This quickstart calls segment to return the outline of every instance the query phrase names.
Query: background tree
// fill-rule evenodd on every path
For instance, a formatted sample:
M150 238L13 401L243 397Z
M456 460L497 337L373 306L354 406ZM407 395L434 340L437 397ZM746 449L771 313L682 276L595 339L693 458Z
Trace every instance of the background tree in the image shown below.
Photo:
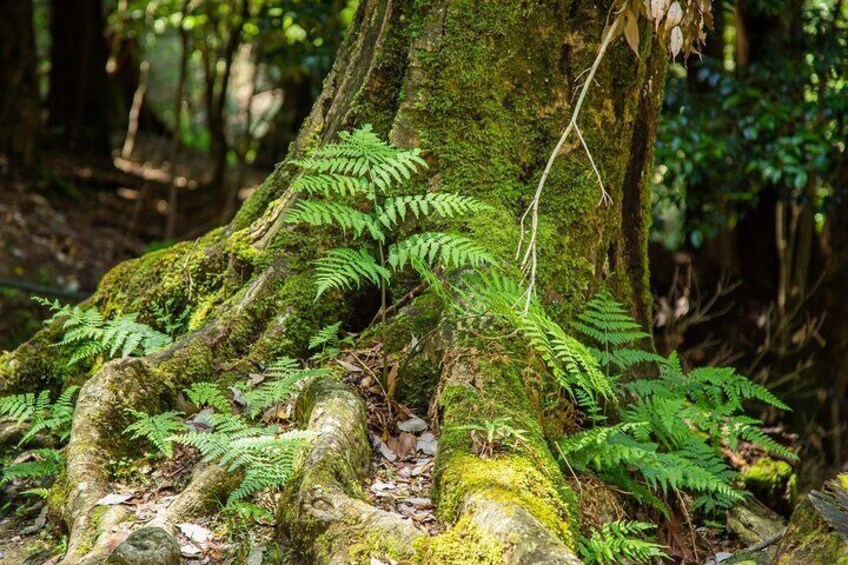
M0 153L9 159L13 167L30 167L35 163L40 122L40 101L36 71L37 62L33 23L33 8L31 0L16 0L3 3L0 7L0 125Z

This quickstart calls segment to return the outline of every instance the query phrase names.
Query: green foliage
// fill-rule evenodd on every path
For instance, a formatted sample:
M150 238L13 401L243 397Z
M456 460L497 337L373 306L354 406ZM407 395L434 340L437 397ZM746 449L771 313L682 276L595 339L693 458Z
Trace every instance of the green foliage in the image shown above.
M482 423L459 426L457 430L469 432L477 450L481 455L490 456L500 447L509 444L513 447L518 444L526 444L527 440L525 430L517 428L511 425L511 417L483 421Z
M253 418L269 407L286 402L293 394L304 379L328 375L328 370L314 369L301 369L295 360L284 358L269 366L265 373L265 381L258 387L245 391L243 397L246 404L248 415Z
M70 352L68 364L72 365L102 355L107 358L124 357L149 354L168 345L173 341L171 337L137 321L137 314L121 315L107 321L95 308L84 308L79 306L61 305L57 300L52 302L35 296L34 301L50 308L54 315L44 323L51 323L60 320L64 331L61 341L56 345L65 348Z
M735 485L736 474L724 460L723 448L735 449L743 440L770 453L786 458L795 458L794 454L767 436L761 429L761 422L744 414L743 402L755 400L786 411L788 407L763 387L738 374L731 368L704 367L685 372L675 353L668 359L629 348L633 341L644 337L626 311L607 294L598 294L573 326L597 343L593 350L599 362L622 370L643 362L659 359L660 377L655 379L636 379L617 386L622 401L616 407L616 425L595 427L556 441L560 456L576 469L591 469L604 479L634 493L642 501L663 509L656 495L670 490L691 492L697 496L695 506L707 512L724 509L741 500L746 494Z
M184 430L185 426L180 420L181 412L170 411L154 415L128 408L128 413L136 420L125 429L124 433L131 434L132 439L145 439L168 457L173 457L173 443L172 438L173 434Z
M581 539L579 549L582 560L588 565L614 565L622 563L647 563L667 557L662 546L653 542L634 538L638 536L643 536L646 531L654 529L654 524L635 521L622 520L604 524L600 530L592 533L590 537Z
M395 191L409 181L416 172L427 166L417 149L407 150L396 148L381 140L367 125L352 132L341 132L339 143L322 146L311 151L306 159L292 161L303 172L292 184L293 189L310 197L296 203L285 217L287 223L338 226L345 236L355 239L368 238L358 248L334 248L316 262L316 277L318 296L331 289L349 290L369 283L384 289L393 273L403 270L408 264L439 265L445 268L458 268L492 263L493 259L482 246L464 237L440 232L415 233L390 244L407 220L421 221L436 218L446 219L483 210L487 206L469 197L447 193L389 196L389 191Z
M55 477L64 467L64 458L60 450L47 448L41 448L27 452L25 460L13 462L3 467L0 476L0 485L19 480L41 480Z
M199 382L191 385L191 387L185 391L188 398L193 404L199 407L205 406L209 406L221 412L226 413L230 411L230 402L229 400L219 385L213 383L203 382Z
M485 319L500 321L521 334L529 346L540 356L559 383L585 407L593 411L597 409L597 398L615 401L613 381L600 370L598 361L590 349L565 331L562 326L552 319L537 300L531 301L528 310L524 312L523 290L515 281L495 273L487 273L468 278L468 287L462 291L462 305Z
M319 352L312 356L313 359L332 359L341 351L343 347L352 346L354 342L350 334L340 337L341 321L334 324L328 325L319 330L316 335L309 339L309 346L310 350L319 349Z
M28 424L29 428L18 444L22 445L40 433L47 432L56 435L60 441L65 441L69 436L73 416L74 398L80 387L75 386L69 386L60 394L55 403L50 403L49 392L45 390L37 394L27 393L0 398L0 417L7 417L13 419L19 424Z
M283 358L265 368L262 382L254 388L242 384L238 388L238 404L245 406L242 414L232 414L232 403L227 393L218 384L205 382L194 383L185 393L194 405L208 407L212 412L203 411L202 418L196 418L188 432L181 413L171 411L152 416L135 410L128 410L136 421L124 430L135 439L144 438L168 457L173 457L173 444L179 444L197 449L205 461L218 463L233 472L243 472L243 479L238 487L229 497L230 502L241 500L261 491L282 488L290 476L298 455L311 437L309 433L295 430L281 433L280 426L263 424L261 416L269 407L287 402L305 378L328 375L327 370L303 369L295 359ZM315 337L315 342L319 344L330 335L330 329L325 329L323 335Z

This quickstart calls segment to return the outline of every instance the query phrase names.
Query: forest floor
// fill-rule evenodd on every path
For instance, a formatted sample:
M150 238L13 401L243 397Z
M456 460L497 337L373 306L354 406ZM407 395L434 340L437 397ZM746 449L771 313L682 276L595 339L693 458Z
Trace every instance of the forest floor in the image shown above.
M176 222L175 240L191 238L222 223L219 201L204 185L210 166L206 156L187 153L173 167L163 156L164 141L160 138L140 136L132 159L96 160L84 155L48 154L44 156L40 178L11 179L0 172L0 292L0 351L13 349L36 331L47 313L31 301L32 294L75 302L90 294L106 271L122 261L171 243L165 236L168 208L168 191L172 182L181 186L179 212ZM243 199L267 176L267 171L248 169L238 199Z

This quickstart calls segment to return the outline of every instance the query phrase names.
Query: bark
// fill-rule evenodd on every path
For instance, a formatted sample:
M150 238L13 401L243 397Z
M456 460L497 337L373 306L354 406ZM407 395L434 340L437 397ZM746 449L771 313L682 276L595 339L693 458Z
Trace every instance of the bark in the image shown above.
M11 0L0 5L0 154L8 158L12 167L25 169L35 165L38 134L40 127L40 98L36 73L37 58L34 37L32 0Z
M390 0L363 0L323 90L293 147L293 154L334 139L339 131L368 122L399 145L420 147L431 168L414 183L415 190L442 190L476 196L492 204L492 210L454 225L480 240L502 261L511 262L519 236L518 218L530 200L548 156L567 121L580 73L592 64L608 10L588 2L447 0L425 3ZM167 304L190 312L189 330L167 350L144 358L110 362L100 369L69 369L58 348L50 348L61 330L51 326L16 351L0 357L0 392L84 380L67 457L67 489L57 491L53 504L64 509L69 535L68 564L80 561L97 529L90 512L109 486L105 463L123 440L124 408L166 406L190 382L240 375L281 354L303 356L309 336L324 323L373 318L375 311L362 312L363 298L330 293L314 301L310 261L337 241L328 230L291 228L281 218L296 197L288 190L291 171L283 165L252 195L229 225L192 241L122 264L107 275L90 302L106 313L138 312L143 321ZM359 484L370 456L361 399L337 383L316 381L299 400L309 427L321 431L296 479L291 482L279 508L281 530L301 556L315 563L365 562L388 555L431 563L573 563L579 518L577 498L558 472L532 399L547 382L510 361L519 345L457 342L448 334L437 351L442 376L436 405L442 430L435 482L438 513L447 528L440 536L428 537L364 502ZM644 319L648 309L646 251L651 153L664 69L662 52L646 40L638 59L619 40L607 54L580 118L581 128L614 203L599 207L600 190L585 152L577 144L566 147L552 171L541 203L538 286L540 296L563 322L578 311L604 280ZM526 445L484 458L462 426L508 416L528 434ZM409 315L394 317L412 325L438 322L438 310L426 293L413 302ZM425 335L417 325L406 332L391 329L386 347L397 353L412 335Z
M107 55L107 45L104 33L104 17L102 0L54 0L51 4L51 50L50 89L48 99L49 125L57 140L72 149L82 150L104 156L109 157L108 89L106 69Z

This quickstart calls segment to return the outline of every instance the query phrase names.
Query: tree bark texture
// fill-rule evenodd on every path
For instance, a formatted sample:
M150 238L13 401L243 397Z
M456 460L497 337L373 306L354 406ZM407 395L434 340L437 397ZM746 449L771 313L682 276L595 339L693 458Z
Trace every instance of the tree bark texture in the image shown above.
M451 0L430 1L363 0L323 90L293 147L292 155L335 139L338 132L367 123L398 145L419 148L431 167L414 182L414 189L476 195L493 209L455 225L480 241L500 260L512 262L519 236L518 219L529 202L549 154L568 119L582 71L592 65L609 11L590 2ZM124 438L125 407L171 406L177 392L192 382L231 378L279 355L303 356L308 339L322 324L374 317L374 311L362 313L363 296L329 292L316 302L310 262L339 240L328 230L287 226L281 216L296 198L288 188L293 171L283 163L247 201L231 223L200 238L119 265L105 277L90 303L105 313L138 312L142 321L153 322L156 309L177 307L190 313L189 330L166 350L144 358L113 361L100 368L69 369L59 349L50 347L61 330L50 326L14 352L0 357L0 393L83 381L67 456L66 486L54 496L70 533L67 563L79 563L97 530L91 509L110 486L105 463ZM281 534L308 563L369 562L370 558L404 558L420 563L574 563L579 517L577 497L564 481L549 449L535 399L543 378L508 360L516 344L457 343L447 335L433 355L440 381L433 405L442 432L434 484L443 533L432 538L366 504L359 484L369 456L361 399L336 381L315 381L299 400L305 424L322 433L308 452L306 464L285 491L279 511ZM567 321L605 280L642 320L650 318L646 256L652 152L666 56L647 40L637 57L619 40L603 61L578 122L614 203L599 206L600 189L584 149L575 143L566 147L553 169L542 199L539 233L538 293L560 320ZM476 452L464 427L505 415L528 433L526 446L485 460ZM389 352L398 353L412 335L422 335L440 318L436 302L425 293L391 321Z

